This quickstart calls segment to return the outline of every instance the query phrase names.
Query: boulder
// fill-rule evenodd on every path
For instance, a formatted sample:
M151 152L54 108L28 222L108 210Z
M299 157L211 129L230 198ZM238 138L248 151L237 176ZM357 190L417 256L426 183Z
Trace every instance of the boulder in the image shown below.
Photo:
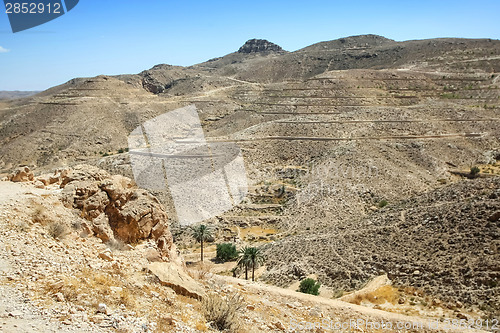
M149 248L151 249L146 250L144 256L148 261L149 262L162 262L161 254L155 249L153 248Z
M65 206L80 210L81 216L90 222L90 228L96 237L100 238L104 243L116 238L125 243L134 244L142 240L149 239L156 239L157 247L164 260L180 262L168 225L168 217L162 204L152 194L145 190L137 188L135 184L131 179L118 175L111 176L107 172L91 166L79 166L67 171L60 171L61 176L62 200Z
M100 253L99 253L98 257L101 259L108 261L113 261L113 257L111 251L109 250L107 250Z
M489 217L488 220L491 222L495 222L499 220L500 220L500 211L498 211L496 212Z
M33 173L28 166L23 166L18 168L12 173L12 174L8 176L8 180L12 181L13 182L24 182L33 181L34 179L34 175Z
M40 181L46 186L54 184L58 184L60 185L64 177L67 177L71 169L58 169L52 174L45 174L38 177L37 178L38 181Z
M180 266L171 263L163 262L153 262L148 265L147 268L151 273L157 277L161 284L169 287L175 291L178 294L198 299L201 299L206 295L201 285L187 274Z
M101 181L105 179L110 177L109 173L96 167L88 165L78 165L71 169L66 169L60 170L61 176L61 187L65 187L68 184L75 181L83 181L87 180L94 181Z
M144 190L136 190L130 194L129 199L112 201L106 208L106 214L108 217L110 226L113 230L116 237L127 243L135 243L141 239L153 238L157 239L166 232L167 228L166 222L168 218L164 209L154 196Z
M65 186L62 192L62 200L65 206L79 209L84 210L87 200L92 196L100 191L97 185L97 183L90 180L86 180L84 181L75 181L70 184Z
M45 184L42 182L38 180L35 180L34 185L35 187L39 189L43 189L45 188Z
M110 240L114 238L113 232L110 226L109 225L108 220L105 214L103 213L97 218L91 221L92 224L91 229L92 233L98 238L102 240L105 243L109 242Z

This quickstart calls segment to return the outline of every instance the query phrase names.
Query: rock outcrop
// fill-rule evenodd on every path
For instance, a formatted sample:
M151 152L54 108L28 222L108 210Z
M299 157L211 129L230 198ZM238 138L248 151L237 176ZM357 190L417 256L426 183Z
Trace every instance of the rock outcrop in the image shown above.
M263 39L251 39L246 42L238 51L238 53L246 53L267 52L283 52L283 49L278 45Z
M59 169L61 170L57 170L52 174L48 174L41 176L37 177L37 181L39 181L45 186L51 185L54 184L61 184L62 180L63 177L67 177L70 170L66 169Z
M50 184L58 183L63 189L61 194L63 203L67 207L79 210L82 217L89 221L89 225L84 226L84 230L93 234L104 242L112 240L118 240L126 243L133 244L146 239L154 239L163 258L172 261L178 261L177 252L168 225L168 217L164 208L156 198L146 190L139 189L131 179L118 175L111 175L105 171L89 165L82 165L71 169L59 170L52 176L45 175L40 177L42 182Z
M178 269L180 267L164 262L153 262L147 267L150 272L157 277L161 284L167 286L172 289L178 294L199 299L201 299L206 295L200 284L193 279L183 271Z
M8 180L14 182L24 182L33 181L34 179L34 175L33 173L28 166L24 166L17 168L12 174L8 176Z

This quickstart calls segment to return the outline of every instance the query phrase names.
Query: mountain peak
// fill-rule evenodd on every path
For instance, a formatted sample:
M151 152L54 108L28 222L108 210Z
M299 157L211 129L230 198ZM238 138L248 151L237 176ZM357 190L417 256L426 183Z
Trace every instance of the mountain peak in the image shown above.
M245 53L268 52L282 52L283 50L279 45L275 44L264 39L249 39L238 51L238 53Z

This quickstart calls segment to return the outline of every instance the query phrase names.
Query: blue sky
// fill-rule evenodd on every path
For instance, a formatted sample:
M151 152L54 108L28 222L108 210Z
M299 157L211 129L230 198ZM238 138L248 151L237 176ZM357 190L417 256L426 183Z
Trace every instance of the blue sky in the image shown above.
M34 29L12 34L4 7L0 3L0 90L42 90L67 81L74 77L84 77L105 74L137 73L160 63L179 65L190 65L235 51L249 38L265 38L291 51L322 41L360 34L378 34L396 40L403 40L445 37L486 38L500 39L500 0L456 1L406 1L402 0L396 1L314 1L228 1L148 0L144 1L122 0L80 0L78 6L62 17Z

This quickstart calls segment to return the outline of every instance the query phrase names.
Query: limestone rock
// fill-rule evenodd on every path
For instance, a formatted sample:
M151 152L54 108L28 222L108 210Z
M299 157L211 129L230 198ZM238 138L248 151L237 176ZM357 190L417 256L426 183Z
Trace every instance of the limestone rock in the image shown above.
M107 250L108 251L104 251L98 254L99 258L100 258L107 261L113 261L113 257L111 251Z
M113 232L110 226L109 225L106 215L103 213L97 218L92 221L92 225L91 229L95 236L99 238L105 243L113 239Z
M97 315L93 316L89 318L90 322L97 324L99 324L103 322L104 318L104 316L100 315Z
M161 254L155 249L151 248L151 249L146 250L145 254L145 258L150 262L162 262Z
M65 187L69 183L76 181L83 181L87 180L96 181L101 181L105 179L110 177L109 173L96 167L88 165L78 165L71 169L63 170L61 172L62 177L61 178L61 187Z
M110 313L108 308L106 304L102 303L100 303L99 305L98 303L98 308L97 312L100 313L107 315L111 314Z
M60 292L59 292L54 295L54 296L57 302L64 302L65 300L64 295Z
M35 180L35 182L34 186L39 189L44 189L46 185L42 182L38 180Z
M128 195L123 199L120 194L117 200L111 202L106 208L106 214L108 217L110 226L113 230L116 237L128 243L134 243L141 239L145 239L151 237L156 239L165 232L166 228L165 223L168 219L166 213L160 203L147 191L138 189Z
M46 186L54 184L61 184L63 178L68 176L68 175L71 170L72 169L59 169L50 174L45 174L38 177L37 176L37 180L41 182Z
M13 182L24 182L33 181L34 179L34 175L33 173L28 166L22 166L15 170L12 174L8 176L8 179Z
M91 222L91 229L95 236L106 242L114 239L133 244L146 239L154 239L163 258L179 262L177 252L168 225L168 217L164 208L156 198L146 190L138 189L131 179L118 175L112 176L108 173L95 167L83 165L67 170L60 171L61 185L63 191L61 195L65 206L80 210L81 216Z
M200 284L193 279L178 266L171 263L161 262L153 262L148 265L147 269L158 278L161 284L169 287L175 291L178 294L199 299L201 299L206 295Z
M19 310L15 310L11 312L10 311L8 315L11 317L21 317L23 316L23 312Z
M277 321L273 323L273 326L277 329L281 331L285 331L286 329L282 322L278 321Z

